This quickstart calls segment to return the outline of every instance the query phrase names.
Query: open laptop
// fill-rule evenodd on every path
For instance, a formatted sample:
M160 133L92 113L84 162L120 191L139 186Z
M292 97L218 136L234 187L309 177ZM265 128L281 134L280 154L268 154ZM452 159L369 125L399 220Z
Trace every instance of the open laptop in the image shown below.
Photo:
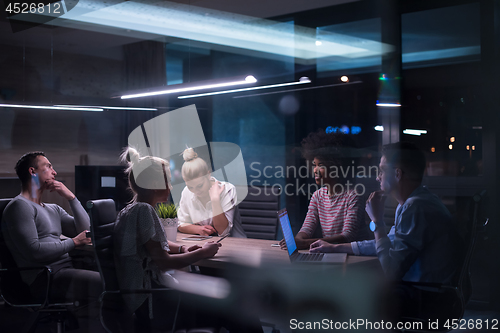
M283 209L278 212L278 216L285 240L291 262L318 263L343 263L346 261L347 255L346 253L299 253L295 242L290 223L287 211L286 209Z

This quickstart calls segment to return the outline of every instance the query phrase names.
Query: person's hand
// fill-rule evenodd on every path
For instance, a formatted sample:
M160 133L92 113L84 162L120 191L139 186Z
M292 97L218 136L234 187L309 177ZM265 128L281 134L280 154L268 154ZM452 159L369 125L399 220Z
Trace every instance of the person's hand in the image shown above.
M196 245L193 245L186 249L184 252L191 252L196 250L202 248L201 246L194 244Z
M87 237L86 236L87 230L85 230L72 239L75 245L75 247L84 246L82 245L87 245L91 244L91 238Z
M53 179L51 180L47 180L45 183L45 188L51 192L52 192L56 191L59 195L68 200L72 200L76 197L75 196L63 183Z
M310 245L314 242L314 239L304 239L299 237L295 237L295 240L298 251L299 250L309 249Z
M209 190L210 201L218 201L220 200L220 196L223 192L225 187L226 186L219 181L215 181Z
M213 233L217 233L216 229L212 226L210 225L205 225L201 226L198 226L198 230L197 230L199 235L206 236L212 235Z
M204 251L205 254L207 258L209 257L213 257L218 251L219 247L223 245L221 243L217 243L212 241L213 242L208 242L203 245L201 250Z
M279 243L281 249L283 250L287 250L287 247L285 239L282 239Z
M321 240L317 240L310 245L310 247L309 251L312 253L318 253L331 252L335 252L335 248L336 246L335 244L331 244L325 241Z
M376 223L377 222L383 221L384 207L385 201L387 197L383 191L376 191L371 193L366 203L366 207L365 209L369 216L372 221Z

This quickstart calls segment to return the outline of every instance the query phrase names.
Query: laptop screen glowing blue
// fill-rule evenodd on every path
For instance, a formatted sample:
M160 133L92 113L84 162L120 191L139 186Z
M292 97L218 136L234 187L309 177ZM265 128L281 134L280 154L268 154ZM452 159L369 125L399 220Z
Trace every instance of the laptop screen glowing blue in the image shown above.
M286 242L289 255L290 255L297 249L296 245L291 227L287 211L283 209L279 214L280 223L282 228L283 234Z

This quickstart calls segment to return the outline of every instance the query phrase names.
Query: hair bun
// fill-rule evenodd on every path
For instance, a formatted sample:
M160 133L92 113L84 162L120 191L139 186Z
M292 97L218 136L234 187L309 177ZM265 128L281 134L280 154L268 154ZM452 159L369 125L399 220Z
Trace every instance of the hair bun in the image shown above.
M130 146L127 150L128 155L128 159L132 164L136 164L140 160L140 156L139 152L135 149L131 147Z
M193 148L189 148L185 149L182 155L185 162L187 162L195 159L199 156L198 155L194 150Z

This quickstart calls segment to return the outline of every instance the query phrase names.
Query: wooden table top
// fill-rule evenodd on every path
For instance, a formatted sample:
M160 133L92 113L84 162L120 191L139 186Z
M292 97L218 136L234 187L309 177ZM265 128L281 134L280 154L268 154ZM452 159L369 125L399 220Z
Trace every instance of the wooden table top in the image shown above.
M221 241L222 245L214 258L200 260L194 265L206 267L222 268L228 263L242 264L247 266L260 267L264 265L287 265L291 264L287 251L280 249L282 248L271 245L280 243L275 240L264 240L260 239L228 237ZM377 256L363 256L347 255L347 259L343 266L350 265L358 265L379 267L380 265ZM208 241L217 241L222 237L214 236L207 240L198 241L182 240L184 238L197 235L186 234L177 232L176 243L187 246L196 245L194 244L202 245ZM94 250L92 245L86 245L77 250L93 251ZM334 265L339 266L343 264L333 263L319 264L321 265L330 266ZM309 252L306 250L300 250L299 252ZM62 235L61 239L68 238ZM311 265L306 263L305 265Z
M283 265L290 264L290 260L287 251L283 250L279 247L271 246L280 242L273 240L268 240L245 238L228 237L221 241L222 245L216 255L212 258L199 261L196 265L201 266L219 268L229 262L257 267L264 265L282 264ZM350 265L362 263L367 263L374 264L375 260L378 264L378 258L375 256L360 256L348 255L345 265ZM176 242L181 245L190 246L195 244L202 245L208 241L218 241L220 237L215 236L207 240L199 241L181 240L192 235L177 232ZM338 264L324 264L327 265L340 265ZM307 251L299 251L302 252L309 252Z

